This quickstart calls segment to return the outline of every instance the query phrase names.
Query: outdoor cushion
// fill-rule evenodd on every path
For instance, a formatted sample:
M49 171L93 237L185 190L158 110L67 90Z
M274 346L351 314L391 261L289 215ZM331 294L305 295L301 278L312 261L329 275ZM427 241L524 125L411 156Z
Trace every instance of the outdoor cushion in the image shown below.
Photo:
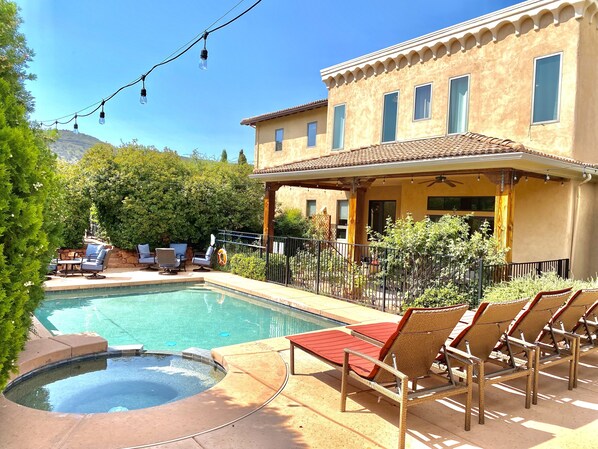
M104 247L104 245L100 244L88 244L86 248L85 255L85 259L91 260L97 258L99 253Z
M180 260L186 260L186 256L187 244L185 243L171 243L168 247L175 249L175 253L177 258Z
M153 256L151 256L151 253L149 244L140 244L139 246L138 244L139 259L143 259L149 258L151 257L153 263ZM144 263L141 260L140 261L140 263Z

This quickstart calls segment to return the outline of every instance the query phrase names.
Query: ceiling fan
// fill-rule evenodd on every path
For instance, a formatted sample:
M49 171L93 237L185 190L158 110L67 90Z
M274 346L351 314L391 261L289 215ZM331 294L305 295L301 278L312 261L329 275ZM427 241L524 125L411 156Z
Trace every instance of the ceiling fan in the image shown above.
M428 183L426 187L430 187L435 184L445 184L451 187L455 187L458 184L464 184L461 182L456 180L448 179L446 176L442 175L437 175L434 179L422 181L419 183L422 184Z

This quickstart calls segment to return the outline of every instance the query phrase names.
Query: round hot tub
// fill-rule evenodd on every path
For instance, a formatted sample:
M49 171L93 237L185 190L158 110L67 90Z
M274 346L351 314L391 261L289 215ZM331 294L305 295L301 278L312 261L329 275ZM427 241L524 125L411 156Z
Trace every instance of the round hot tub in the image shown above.
M213 362L184 358L179 355L167 354L145 353L141 355L127 356L111 354L76 359L42 368L17 379L9 385L4 394L8 399L21 405L41 410L66 413L95 413L116 412L139 409L170 403L199 393L208 389L223 379L225 372Z

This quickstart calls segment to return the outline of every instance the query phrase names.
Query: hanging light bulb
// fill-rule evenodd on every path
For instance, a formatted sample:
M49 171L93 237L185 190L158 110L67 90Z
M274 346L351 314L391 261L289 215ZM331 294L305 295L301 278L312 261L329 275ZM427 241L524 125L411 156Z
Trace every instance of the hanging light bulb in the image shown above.
M145 86L145 75L142 75L141 79L142 81L142 88L140 94L140 103L143 104L147 104L147 92Z
M384 186L385 182L385 178L384 177L382 183Z
M104 107L105 101L103 100L101 104L101 110L99 116L99 124L101 125L105 124L105 116Z
M207 39L209 33L205 32L203 36L204 46L200 53L200 59L199 68L202 70L207 70L208 68L208 62L207 64L208 56L208 52L206 47Z
M410 182L412 185L414 182L414 180L412 176Z
M477 176L477 180L479 183L480 179L480 174L478 174Z
M76 113L74 117L75 123L74 121L73 131L75 134L79 134L77 119L77 115Z
M547 174L546 173L544 183L546 183L550 180L550 176Z

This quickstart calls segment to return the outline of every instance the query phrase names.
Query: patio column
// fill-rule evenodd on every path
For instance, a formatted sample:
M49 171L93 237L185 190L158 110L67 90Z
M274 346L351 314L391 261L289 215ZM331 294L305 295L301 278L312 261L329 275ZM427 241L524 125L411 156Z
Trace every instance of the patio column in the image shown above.
M349 202L347 237L347 242L351 244L359 244L363 243L363 230L364 228L363 215L365 200L365 188L360 188L354 185L350 191Z
M498 243L501 248L510 248L506 255L507 262L512 262L512 256L513 235L514 219L514 187L515 183L513 180L512 172L505 172L498 178L495 199L494 235Z
M269 236L274 235L274 226L275 204L275 192L280 188L279 184L266 182L265 184L264 205L263 236Z

